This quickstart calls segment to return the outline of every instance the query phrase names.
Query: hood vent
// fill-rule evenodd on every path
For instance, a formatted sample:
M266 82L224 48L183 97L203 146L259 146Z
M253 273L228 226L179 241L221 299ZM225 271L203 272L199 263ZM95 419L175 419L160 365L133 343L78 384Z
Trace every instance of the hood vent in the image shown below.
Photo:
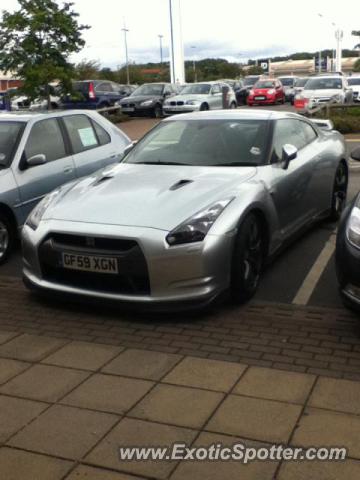
M184 180L180 180L173 185L171 186L169 190L173 191L183 187L184 186L188 184L193 182L193 180L183 179Z
M103 176L94 183L93 186L97 186L113 178L112 176Z

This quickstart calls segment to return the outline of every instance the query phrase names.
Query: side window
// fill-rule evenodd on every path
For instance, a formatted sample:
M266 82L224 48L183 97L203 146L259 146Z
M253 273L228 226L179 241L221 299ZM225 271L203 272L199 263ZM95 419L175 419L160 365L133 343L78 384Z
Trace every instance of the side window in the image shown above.
M92 121L97 136L99 141L100 145L104 145L109 143L111 142L111 138L110 136L104 128L94 121Z
M298 121L299 123L299 133L303 136L305 144L307 145L314 141L317 137L317 135L315 131L312 126L307 123L303 121Z
M32 128L29 135L25 148L25 153L26 159L38 154L44 154L46 157L47 163L67 156L63 138L61 130L57 120L53 118L52 119L48 119L37 122Z
M214 84L216 85L213 85L212 89L212 93L220 93L221 91L220 86L218 84Z
M164 91L164 95L171 95L173 92L172 88L168 85L166 85Z
M298 126L299 121L290 119L285 119L281 120L277 120L274 133L273 145L274 153L279 160L282 156L282 149L285 144L290 144L294 146L299 149L303 148L306 144L304 137L300 132L299 125Z
M98 147L99 143L94 129L90 120L86 115L72 115L63 117L64 122L68 133L70 138L74 153L80 153L87 150Z
M112 88L110 83L106 82L104 82L96 86L95 90L98 92L112 92Z

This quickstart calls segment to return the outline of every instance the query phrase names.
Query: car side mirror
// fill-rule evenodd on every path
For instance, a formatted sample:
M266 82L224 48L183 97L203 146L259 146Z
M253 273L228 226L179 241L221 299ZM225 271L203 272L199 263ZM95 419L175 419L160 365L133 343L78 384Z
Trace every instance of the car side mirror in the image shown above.
M123 152L123 157L125 157L135 146L138 142L139 141L135 140L134 141L126 146Z
M358 147L353 150L352 151L350 155L351 158L356 161L360 161L360 147Z
M31 167L45 164L47 162L46 155L44 154L38 154L34 155L26 160L27 165Z
M288 168L290 161L294 160L297 157L298 149L294 146L290 144L285 144L282 149L282 158L283 168L286 169Z

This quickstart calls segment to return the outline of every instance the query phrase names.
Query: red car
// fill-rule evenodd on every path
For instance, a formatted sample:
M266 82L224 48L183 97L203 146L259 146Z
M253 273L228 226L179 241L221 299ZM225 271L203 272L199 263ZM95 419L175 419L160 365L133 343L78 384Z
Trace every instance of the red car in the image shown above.
M267 105L279 103L285 104L285 94L284 89L282 84L279 80L273 79L268 79L266 80L261 80L256 83L250 91L247 99L247 103L250 107L255 104L263 105Z

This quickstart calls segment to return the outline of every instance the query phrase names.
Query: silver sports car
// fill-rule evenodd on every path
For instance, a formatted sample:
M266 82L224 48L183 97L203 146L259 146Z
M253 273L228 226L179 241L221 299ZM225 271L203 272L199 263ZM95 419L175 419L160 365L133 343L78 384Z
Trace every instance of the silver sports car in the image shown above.
M327 216L338 218L346 198L348 171L346 152L343 138L338 132L322 129L315 123L295 114L281 112L244 110L185 114L164 120L127 151L121 163L108 168L99 173L68 184L50 193L31 213L23 230L24 279L28 286L45 291L81 295L85 297L164 306L206 304L223 292L230 292L235 301L243 302L253 295L258 286L262 265L302 229Z

